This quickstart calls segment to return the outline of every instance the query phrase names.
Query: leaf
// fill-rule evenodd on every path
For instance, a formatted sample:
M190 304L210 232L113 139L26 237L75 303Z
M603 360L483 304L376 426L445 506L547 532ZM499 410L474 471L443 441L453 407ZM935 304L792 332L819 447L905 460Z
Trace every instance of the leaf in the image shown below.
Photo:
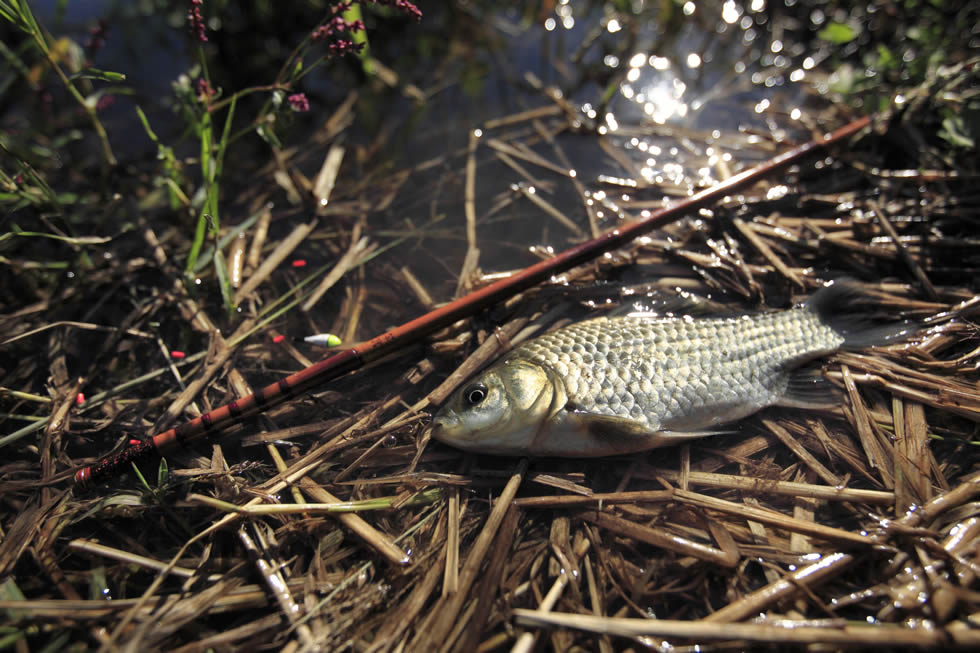
M837 69L831 77L829 87L832 92L843 95L847 95L853 90L858 79L857 73L851 66L844 64Z
M106 599L109 595L108 584L104 567L100 565L88 569L86 573L88 577L89 587L89 599L94 601Z
M975 145L975 141L968 133L962 117L955 115L950 115L943 119L942 125L943 127L939 135L945 140L952 145L967 148L973 148Z
M883 70L891 69L897 66L898 62L895 56L887 46L883 44L878 44L878 59L877 66Z
M272 128L266 123L260 123L256 129L258 134L262 139L273 147L278 149L282 148L282 144Z
M96 79L111 82L120 82L126 80L126 74L111 71L107 71L95 68L86 68L72 75L68 78L73 81L79 79Z
M40 232L16 231L10 231L0 236L0 242L15 236L24 237L30 237L47 238L57 240L76 245L92 245L103 244L112 241L112 237L86 236L69 237L57 234Z
M229 316L233 314L235 309L234 296L234 289L231 283L226 260L221 250L216 248L214 254L213 262L219 286L225 307L228 312Z
M151 493L153 491L135 463L131 463L134 471L138 479L147 492Z
M831 22L818 33L818 37L823 40L840 46L853 40L858 36L858 32L852 27L844 23Z
M158 472L157 487L160 488L164 487L169 479L169 467L166 458L161 458L158 468Z

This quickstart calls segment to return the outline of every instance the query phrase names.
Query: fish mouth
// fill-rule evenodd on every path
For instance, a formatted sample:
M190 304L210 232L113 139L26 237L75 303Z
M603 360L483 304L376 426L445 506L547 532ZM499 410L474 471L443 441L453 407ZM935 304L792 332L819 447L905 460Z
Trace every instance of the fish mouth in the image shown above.
M462 426L461 420L452 409L442 409L434 417L431 424L432 437L443 442L452 443L457 442Z

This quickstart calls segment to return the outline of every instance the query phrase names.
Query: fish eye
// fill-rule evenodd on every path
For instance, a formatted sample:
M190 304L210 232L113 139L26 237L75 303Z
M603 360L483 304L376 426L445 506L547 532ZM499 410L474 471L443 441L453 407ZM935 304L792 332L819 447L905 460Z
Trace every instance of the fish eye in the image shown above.
M474 406L482 402L486 398L488 391L486 385L479 383L475 383L464 390L464 397L468 405Z

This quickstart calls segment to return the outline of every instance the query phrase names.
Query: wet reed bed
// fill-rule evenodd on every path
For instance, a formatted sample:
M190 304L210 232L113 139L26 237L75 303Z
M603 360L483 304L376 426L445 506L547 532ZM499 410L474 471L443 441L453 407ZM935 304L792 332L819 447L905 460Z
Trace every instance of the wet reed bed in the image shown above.
M883 155L906 135L884 121L829 156L741 192L439 331L335 382L235 424L221 435L84 491L71 485L70 473L104 454L241 397L324 356L325 351L293 336L331 332L349 345L497 279L486 251L527 248L498 227L518 219L549 225L554 242L579 243L736 171L738 161L764 158L788 145L768 137L731 135L722 147L744 154L723 165L695 147L680 178L632 186L631 163L610 139L581 134L581 115L544 87L541 107L487 123L461 150L398 172L344 176L350 153L339 146L287 153L263 171L247 196L250 219L225 233L239 315L189 287L168 253L187 246L180 233L146 224L81 285L64 286L0 318L8 357L2 380L5 423L27 422L0 438L6 454L0 468L0 602L9 643L77 641L108 650L355 650L362 651L619 650L650 647L742 649L763 644L894 649L980 646L980 476L977 427L980 417L976 218L980 195L959 170L920 165L944 160L926 148L920 160ZM464 454L428 439L428 414L468 377L516 344L556 326L639 298L655 303L680 290L719 313L785 308L840 276L860 282L872 317L915 323L917 335L885 347L830 356L821 369L838 390L834 407L809 410L768 409L733 426L732 433L635 456L597 460L513 459ZM571 137L620 154L620 175L582 180L564 148ZM461 220L452 222L414 180L440 170L439 190L459 190ZM371 216L431 201L428 218L375 230ZM269 211L264 186L295 193L310 211ZM346 102L314 138L325 146L344 130ZM825 127L845 122L830 108L812 121ZM316 150L323 159L312 178L300 163ZM151 289L136 303L120 301L130 286ZM177 333L187 352L180 355L159 333ZM555 250L540 245L530 253L547 260ZM444 270L447 282L432 285L432 268ZM111 306L118 329L97 316ZM322 267L297 265L301 257L323 261Z

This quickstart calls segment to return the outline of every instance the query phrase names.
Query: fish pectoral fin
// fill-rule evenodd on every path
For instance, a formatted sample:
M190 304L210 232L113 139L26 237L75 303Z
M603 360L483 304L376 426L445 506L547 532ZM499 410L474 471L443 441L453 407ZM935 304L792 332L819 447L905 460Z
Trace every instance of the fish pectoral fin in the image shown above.
M733 432L719 430L689 431L657 430L637 421L621 417L579 412L569 414L569 421L580 429L586 432L593 438L602 442L611 448L625 452L656 448L710 435Z
M621 417L578 411L574 411L569 414L569 421L582 430L594 436L630 439L645 438L656 433L646 425L634 420Z

